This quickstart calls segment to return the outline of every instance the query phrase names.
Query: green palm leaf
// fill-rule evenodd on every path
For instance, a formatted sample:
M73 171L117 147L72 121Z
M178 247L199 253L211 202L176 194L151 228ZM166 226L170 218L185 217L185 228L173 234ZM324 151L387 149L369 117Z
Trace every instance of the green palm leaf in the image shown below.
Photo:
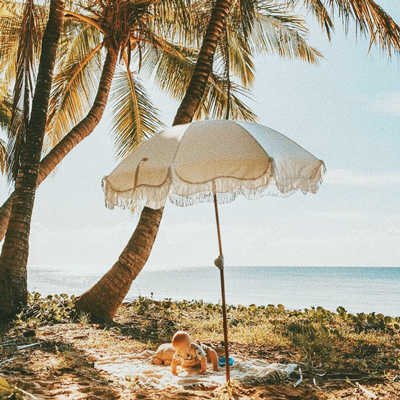
M90 108L97 90L99 74L100 76L102 58L101 53L102 44L100 38L99 32L90 26L85 26L76 32L71 33L66 35L65 42L61 49L65 51L57 65L57 71L53 81L52 91L49 108L49 114L46 139L45 144L45 149L50 149L84 117Z
M162 124L158 117L158 112L147 95L143 86L134 76L134 74L126 70L116 72L111 93L111 103L113 115L113 133L117 157L123 157L132 150L145 139L149 137L161 129Z
M149 42L153 45L147 48L144 58L145 72L154 78L160 89L165 91L175 98L180 99L184 96L186 88L189 83L195 64L197 57L197 51L174 44L154 35ZM198 111L196 118L208 116L220 118L226 109L227 105L227 79L222 74L212 73L209 79L209 82L202 106ZM231 117L236 118L253 120L255 116L240 97L250 97L245 88L238 84L233 84L231 88Z

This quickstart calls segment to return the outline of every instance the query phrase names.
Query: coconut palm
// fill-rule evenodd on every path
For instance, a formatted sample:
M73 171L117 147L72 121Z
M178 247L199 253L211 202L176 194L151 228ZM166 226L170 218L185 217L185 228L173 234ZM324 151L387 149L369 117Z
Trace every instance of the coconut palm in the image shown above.
M161 89L176 98L181 99L190 80L197 56L197 46L206 27L205 21L210 11L207 1L191 1L190 7L181 0L162 0L155 5L149 1L148 13L142 16L146 24L140 22L136 29L129 30L129 40L114 27L113 20L123 21L123 15L142 12L143 1L121 1L125 6L139 4L139 11L121 8L116 11L112 6L117 2L87 2L83 5L72 2L71 9L66 11L66 27L57 74L54 81L46 142L48 151L42 160L38 184L42 182L74 147L91 133L102 117L111 90L114 120L113 130L118 155L122 156L139 142L159 128L160 121L137 76L130 71L132 60L136 61L138 72L152 76ZM257 32L252 45L260 51L301 58L309 62L316 62L320 54L306 43L306 31L303 20L288 13L286 6L269 6L260 7L257 14ZM231 22L229 50L232 54L232 71L239 76L239 82L231 83L230 108L232 117L244 119L255 119L254 113L243 103L243 96L249 95L242 85L251 86L253 65L251 50L245 38L246 31L240 28L240 19ZM222 117L228 98L225 88L227 81L221 68L210 75L203 101L196 113L197 118L207 115ZM12 8L13 18L0 18L0 24L7 27L0 36L0 60L6 60L3 70L12 77L20 20L16 8ZM123 37L119 46L114 44L125 68L119 68L113 89L108 78L116 68L117 57L110 52L110 37ZM13 193L0 208L0 240L4 237L11 208ZM10 145L10 166L18 165L18 134L11 130ZM223 51L219 49L217 66L223 64ZM38 33L42 24L37 22ZM104 46L109 54L104 55ZM241 12L237 6L237 15ZM111 16L118 11L118 15Z
M81 296L78 301L78 307L83 311L89 312L97 319L109 320L113 317L135 278L143 268L149 256L156 237L164 209L155 210L145 207L142 212L136 229L114 265L95 285ZM301 4L315 15L322 28L330 39L334 27L333 18L335 13L339 16L347 33L350 22L354 23L356 31L364 35L369 35L370 41L370 46L377 45L390 56L400 50L400 28L391 17L378 4L371 0L291 0L292 5ZM192 77L191 83L178 110L174 123L183 123L191 121L197 111L204 93L201 91L208 79L214 54L211 44L206 41L207 33L220 39L221 32L208 30L224 27L226 16L223 12L219 13L219 7L227 13L229 9L229 2L217 1L211 2L214 7L202 49L207 53L201 59L202 51L199 55L199 63ZM271 6L270 1L256 0L249 1L239 0L231 10L231 20L239 19L241 34L249 51L235 52L236 56L243 61L260 41L268 46L273 45L284 48L285 42L278 39L276 44L265 38L260 38L257 28L268 20L269 16L258 12L260 8ZM199 11L198 18L198 27L204 20L204 12ZM256 27L257 35L251 35Z
M142 213L139 223L133 235L118 260L108 272L87 292L80 297L77 302L77 308L81 311L90 313L92 317L101 320L111 320L129 289L133 280L143 267L149 256L156 237L163 212L163 209L157 210L146 208ZM189 122L193 119L206 91L207 82L213 68L214 56L220 39L226 27L226 22L233 0L216 0L198 57L189 85L174 120L174 124L180 124Z
M115 2L87 1L83 3L70 2L66 15L66 27L60 51L57 72L54 82L45 144L47 151L42 161L38 183L42 182L55 167L75 146L92 132L102 117L110 91L113 99L114 133L118 154L122 155L131 149L143 138L153 133L160 125L157 115L138 78L138 72L145 71L154 77L161 88L177 98L182 96L190 78L197 55L197 48L202 29L200 23L195 29L191 26L198 22L193 15L204 8L201 1L194 2L190 8L184 0L140 1L121 1ZM24 108L22 98L26 97L28 86L22 84L24 79L31 81L35 71L35 62L39 40L33 40L29 35L29 24L24 24L21 30L21 21L29 20L39 39L43 32L45 9L41 6L21 8L20 3L6 2L3 8L7 10L7 16L0 17L0 64L7 81L16 81L14 96L14 114L9 128L9 169L11 177L15 176L18 166L20 144L23 142L21 122L29 112L29 107ZM314 61L319 56L318 52L307 46L301 21L289 15L275 13L271 22L271 40L277 41L278 34L284 37L289 45L283 47L283 55L297 56ZM215 73L209 78L207 95L196 117L206 114L221 116L226 102L225 79L221 73ZM253 119L254 115L239 97L247 92L237 83L232 85L231 108L233 116L244 119ZM12 194L0 209L0 239L4 236L12 203ZM251 70L251 60L244 59L236 67L236 71ZM118 68L114 88L109 79ZM138 71L132 74L131 67L134 60ZM19 46L21 36L25 38L24 42L31 45ZM122 60L123 68L116 67L118 57ZM279 51L271 45L270 50ZM243 84L249 84L248 78ZM27 46L30 52L24 50Z
M209 23L205 31L203 43L200 51L186 91L174 120L174 124L181 124L190 122L204 107L203 100L208 95L207 84L210 79L214 64L222 63L225 70L228 61L228 75L236 73L244 84L252 83L253 75L253 56L257 51L267 52L274 51L282 55L293 55L304 59L309 62L315 62L319 53L314 49L309 48L299 35L295 47L292 41L284 41L287 35L301 20L288 17L286 8L270 5L260 4L249 17L250 21L242 17L243 10L240 3L228 1L216 1L212 9L205 7L196 11L196 25L200 31L204 31L203 27L208 16ZM134 233L118 260L106 274L88 291L78 298L77 307L82 311L87 312L97 319L102 320L111 320L130 287L132 282L140 272L148 258L157 234L163 211L145 208ZM275 21L284 22L277 31ZM228 96L225 103L229 102Z
M208 8L200 6L200 1L194 7L183 7L183 0L143 1L121 1L115 2L86 1L84 6L72 2L66 13L67 23L59 53L59 64L52 91L46 137L49 150L42 160L37 181L39 185L71 149L92 132L102 116L111 90L114 110L114 131L118 154L123 155L144 138L153 133L160 124L153 107L138 79L131 71L132 61L136 61L137 69L153 73L161 87L177 98L181 97L193 71L197 54L196 46L202 31L200 23L196 29L187 29L191 21L199 22L188 13ZM29 102L24 102L31 86L23 83L33 81L35 53L33 42L25 46L12 46L12 39L18 38L18 32L26 34L29 29L15 29L16 17L3 19L7 45L0 47L5 73L11 75L21 64L20 73L16 73L14 96L12 121L9 138L11 144L9 154L11 176L20 168L20 148L24 141L24 115L29 113ZM287 14L273 10L276 15L271 15L273 21L268 32L269 40L277 43L276 35L284 37L287 45L279 48L265 46L266 51L276 51L283 55L299 57L314 63L320 54L307 45L302 21ZM206 85L207 89L197 116L207 113L216 116L221 116L228 99L225 89L226 81L221 71L216 68L209 75ZM240 83L232 83L229 105L233 116L244 119L254 119L254 115L242 101L238 95L247 93ZM40 35L42 23L34 18L36 14L45 15L43 8L38 12L31 3L22 9L22 21L31 20L31 29ZM238 61L234 71L245 84L249 84L252 61L249 57ZM12 206L14 193L1 208L3 221L8 220ZM119 58L124 67L117 71L113 88L111 84ZM8 9L11 15L19 10L18 5ZM237 34L237 38L244 46L246 41ZM26 288L26 281L19 286ZM192 46L185 46L181 44L186 42ZM21 278L25 280L25 274L20 274Z
M64 0L51 0L48 20L44 34L34 96L30 104L29 93L23 95L23 107L30 108L27 121L23 120L24 142L21 146L20 162L15 185L15 196L11 212L10 220L0 256L0 291L2 295L0 301L0 316L6 318L15 315L21 305L26 303L27 296L26 275L26 267L29 250L29 237L31 217L35 198L35 193L44 136L46 127L47 113L53 74L57 52L58 42L62 29ZM28 87L26 92L33 91L33 83L29 74L23 80L23 85ZM29 59L32 55L32 50L27 50ZM33 5L28 1L25 8L29 8ZM23 91L23 88L18 87L15 91ZM29 20L23 23L30 24Z

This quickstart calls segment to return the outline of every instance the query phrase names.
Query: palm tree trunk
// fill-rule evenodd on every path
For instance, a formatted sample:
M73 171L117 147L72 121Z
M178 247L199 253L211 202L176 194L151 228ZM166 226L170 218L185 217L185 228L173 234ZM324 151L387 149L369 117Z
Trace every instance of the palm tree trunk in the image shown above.
M10 220L0 258L0 302L0 318L7 319L14 316L20 307L26 303L27 295L26 267L29 253L29 238L31 218L35 197L37 179L39 174L40 159L45 131L49 100L53 74L56 58L59 38L62 29L64 0L51 0L50 5L50 13L43 39L40 61L34 97L32 103L32 110L27 130L26 141L21 152L21 160L15 184L15 192Z
M79 298L78 303L80 311L90 312L92 316L96 317L100 320L111 320L120 305L125 297L133 280L138 275L149 256L157 234L163 211L147 208L147 211L142 213L138 225L128 243L117 261L113 266L100 280L93 288Z
M163 212L163 209L155 210L145 207L142 212L137 226L127 245L114 265L97 283L77 300L77 307L80 311L88 313L97 320L108 321L112 319L127 293L133 281L143 268L148 258L157 235ZM233 0L217 0L213 10L193 74L185 95L174 119L174 125L191 122L202 100L209 76L212 71L214 54L219 41L226 25L226 19Z
M104 112L108 99L117 61L117 53L114 49L109 48L103 68L101 77L99 83L97 94L93 104L86 117L77 124L42 160L40 164L39 176L36 185L40 185L43 181L55 168L74 147L91 134L100 121ZM0 208L0 241L4 238L8 225L15 192L13 192Z

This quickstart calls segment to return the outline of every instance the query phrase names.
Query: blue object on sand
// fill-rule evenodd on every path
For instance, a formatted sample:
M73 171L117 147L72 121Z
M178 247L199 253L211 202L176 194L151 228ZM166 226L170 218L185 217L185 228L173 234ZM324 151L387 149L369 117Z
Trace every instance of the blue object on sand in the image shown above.
M220 358L219 356L218 363L220 367L224 367L226 363L225 357L223 356L221 356ZM234 365L234 359L231 357L229 357L229 365L232 366Z

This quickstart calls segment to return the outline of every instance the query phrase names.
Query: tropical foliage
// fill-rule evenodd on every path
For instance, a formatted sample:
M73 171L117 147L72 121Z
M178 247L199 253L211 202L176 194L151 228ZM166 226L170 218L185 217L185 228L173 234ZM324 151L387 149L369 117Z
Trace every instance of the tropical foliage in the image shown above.
M211 9L211 3L206 1L166 0L160 2L146 1L67 1L66 21L63 39L60 47L56 74L53 85L47 133L47 152L86 115L94 99L106 51L111 42L120 49L120 62L111 94L114 123L112 132L115 140L117 154L122 156L139 142L159 129L162 124L141 80L152 77L162 90L177 99L182 98L197 59L198 47L206 28ZM219 45L213 73L210 77L206 95L196 117L212 116L222 117L227 104L226 50L229 49L230 78L237 77L237 81L230 83L230 109L232 117L254 120L255 116L244 102L254 77L254 56L261 52L274 53L287 57L298 57L308 62L316 62L321 55L306 43L307 30L302 19L293 15L291 9L286 5L277 6L270 3L260 4L252 12L242 10L243 2L237 2L230 20L227 42ZM0 92L1 99L11 99L11 110L0 109L0 119L7 127L10 177L15 177L24 129L29 116L32 93L46 14L46 7L27 0L25 4L9 1L3 4L0 16L0 63L5 79L11 85ZM241 16L244 11L246 17L242 21Z

